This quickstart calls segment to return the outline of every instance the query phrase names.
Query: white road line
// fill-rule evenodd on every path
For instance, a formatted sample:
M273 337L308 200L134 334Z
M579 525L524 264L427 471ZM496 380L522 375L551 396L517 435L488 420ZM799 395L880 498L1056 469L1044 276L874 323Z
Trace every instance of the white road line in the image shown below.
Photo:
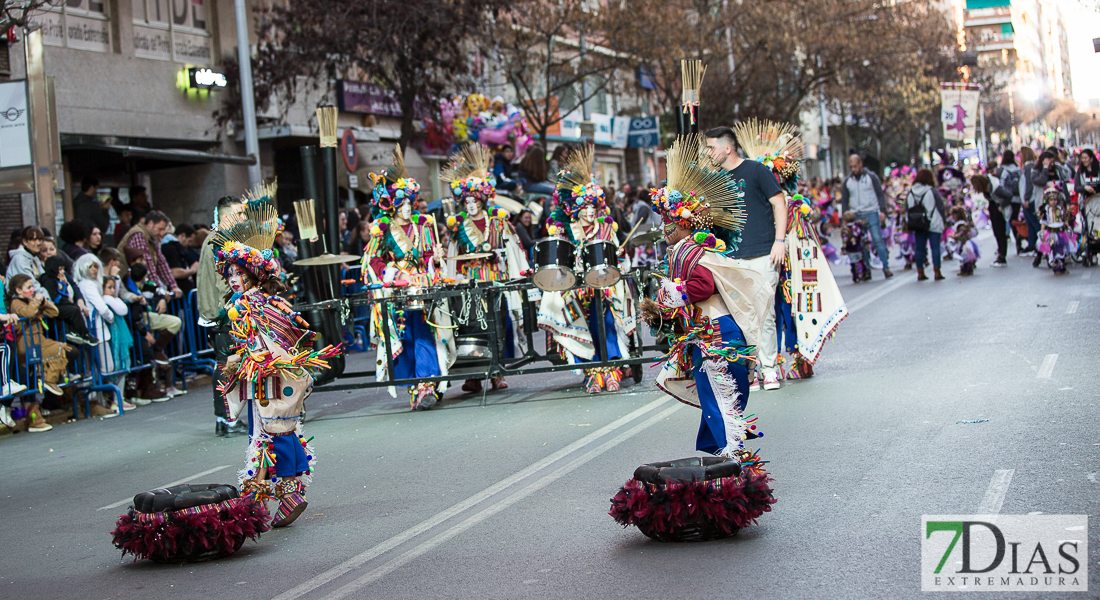
M277 596L273 600L292 600L303 596L359 567L382 554L471 508L549 466L555 462L666 403L671 400L671 396L665 396L624 416L538 461L455 505L322 573Z
M1006 470L995 470L985 495L977 510L977 515L994 515L999 514L1014 473L1014 469Z
M1077 310L1081 301L1070 301L1065 314L1074 314Z
M651 426L664 419L682 407L678 404L667 409L584 454L556 471L541 478L530 484L511 496L453 526L438 536L421 544L353 581L336 590L331 594L324 597L329 600L336 600L352 594L421 556L458 535L485 521L543 488Z
M1050 379L1058 357L1057 353L1049 354L1045 356L1037 372L1036 378L1045 379Z
M885 284L873 291L860 296L847 305L849 314L870 304L885 295L905 285L910 282L910 278L903 278L899 275L895 280Z
M198 478L215 473L230 467L230 465L223 465L196 474L152 489L159 489L166 488L185 483L190 482ZM98 508L97 511L116 508L133 501L133 495L117 502Z

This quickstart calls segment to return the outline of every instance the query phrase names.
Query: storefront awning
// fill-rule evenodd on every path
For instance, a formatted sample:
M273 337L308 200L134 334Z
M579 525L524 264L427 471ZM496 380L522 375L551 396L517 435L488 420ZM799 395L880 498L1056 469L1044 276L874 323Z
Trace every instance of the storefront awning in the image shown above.
M195 164L196 163L219 163L245 165L251 165L256 164L256 157L240 156L186 149L160 148L151 148L136 146L110 144L84 143L73 145L63 146L62 151L84 150L117 153L124 157Z

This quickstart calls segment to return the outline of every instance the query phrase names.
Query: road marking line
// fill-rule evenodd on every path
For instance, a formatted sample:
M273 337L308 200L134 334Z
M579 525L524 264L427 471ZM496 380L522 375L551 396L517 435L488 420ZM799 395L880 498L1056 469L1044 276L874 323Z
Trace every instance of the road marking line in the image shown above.
M1087 271L1082 275L1082 279L1086 279L1086 280L1090 278L1092 273L1091 271Z
M666 418L681 408L681 404L676 404L573 460L568 464L530 484L509 497L451 527L438 536L421 544L361 577L341 587L325 598L331 600L344 598L414 560L449 540L494 516L627 440L649 427Z
M1074 314L1077 310L1081 301L1070 301L1065 314Z
M977 515L994 515L999 514L1014 473L1014 469L1006 470L995 470L985 495L977 510Z
M1038 370L1036 377L1042 379L1050 379L1058 357L1057 353L1049 354L1045 356Z
M167 488L189 482L198 478L218 472L225 469L230 468L231 465L223 465L196 474L152 489L160 489ZM117 502L98 508L97 511L116 508L133 501L133 495Z
M384 553L490 498L616 429L657 408L671 400L671 396L665 396L624 416L536 462L457 504L365 551L277 596L273 600L291 600L301 597L357 568Z
M891 282L885 284L873 291L860 296L847 305L849 314L866 306L885 295L905 285L910 282L909 278L903 278L899 275L898 278Z

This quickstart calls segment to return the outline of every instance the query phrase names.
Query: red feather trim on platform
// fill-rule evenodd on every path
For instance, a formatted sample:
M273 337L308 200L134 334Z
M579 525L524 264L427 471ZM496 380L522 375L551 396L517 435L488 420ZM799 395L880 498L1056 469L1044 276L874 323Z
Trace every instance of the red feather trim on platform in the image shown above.
M133 554L135 559L147 558L157 562L191 562L211 559L237 552L247 538L255 540L264 532L270 529L268 512L264 504L243 498L237 498L224 503L209 505L210 509L195 512L177 511L150 515L136 512L133 508L119 518L112 533L113 543L124 555Z

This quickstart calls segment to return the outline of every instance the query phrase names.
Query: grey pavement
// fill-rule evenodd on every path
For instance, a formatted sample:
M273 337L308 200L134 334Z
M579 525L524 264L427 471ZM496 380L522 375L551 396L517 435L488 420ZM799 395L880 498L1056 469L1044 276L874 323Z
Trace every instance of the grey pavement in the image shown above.
M107 534L133 494L177 481L232 482L245 452L245 438L214 438L209 387L197 387L185 396L108 420L79 421L44 433L0 437L6 473L0 485L0 597L9 598L507 598L920 598L920 515L975 513L998 470L1014 470L1000 513L1099 514L1100 440L1097 430L1100 271L1075 267L1063 278L1030 266L1030 258L1010 258L1008 269L990 269L986 258L973 278L954 277L955 262L944 263L948 281L916 283L914 272L897 271L895 279L854 285L838 271L852 313L825 348L814 378L749 397L765 436L759 446L773 476L777 505L754 526L729 539L699 544L661 544L615 524L607 514L610 498L640 463L692 456L699 413L656 392L649 367L643 384L596 397L582 393L579 376L567 373L513 377L511 390L488 393L486 406L454 389L434 411L410 413L403 393L395 400L381 389L315 393L308 403L307 436L313 436L319 459L307 511L293 526L265 534L230 558L176 567L120 559ZM1091 558L1090 592L1073 598L1100 594L1100 559Z

